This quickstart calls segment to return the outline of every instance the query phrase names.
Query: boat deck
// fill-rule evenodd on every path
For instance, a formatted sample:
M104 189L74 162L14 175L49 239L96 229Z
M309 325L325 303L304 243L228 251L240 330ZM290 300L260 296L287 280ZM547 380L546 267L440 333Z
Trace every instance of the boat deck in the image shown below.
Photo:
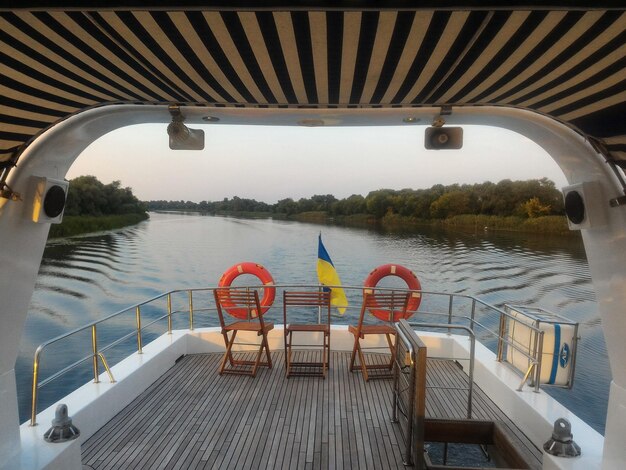
M82 445L82 461L86 469L126 469L275 468L402 469L403 439L398 425L391 423L391 380L372 380L366 383L360 374L348 372L349 353L333 351L328 378L294 377L286 379L283 352L273 352L274 369L261 368L256 378L216 374L221 354L186 355L120 413ZM427 417L448 418L465 418L467 391L448 388L467 388L467 377L455 362L429 359L427 385L427 396ZM518 444L541 459L541 454L479 388L475 386L473 418L503 421L519 439Z

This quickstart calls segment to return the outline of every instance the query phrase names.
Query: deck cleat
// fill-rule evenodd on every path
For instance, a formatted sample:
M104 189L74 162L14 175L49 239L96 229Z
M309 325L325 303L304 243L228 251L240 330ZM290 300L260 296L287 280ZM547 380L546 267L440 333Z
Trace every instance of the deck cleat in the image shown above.
M555 421L552 437L543 446L544 450L550 454L559 457L565 457L569 458L581 455L581 449L573 440L573 436L571 432L571 424L566 418L560 418Z
M52 427L44 434L44 438L47 442L56 443L64 442L75 439L81 434L78 428L72 424L72 420L68 415L68 409L66 404L59 404L55 411L55 417L52 421Z

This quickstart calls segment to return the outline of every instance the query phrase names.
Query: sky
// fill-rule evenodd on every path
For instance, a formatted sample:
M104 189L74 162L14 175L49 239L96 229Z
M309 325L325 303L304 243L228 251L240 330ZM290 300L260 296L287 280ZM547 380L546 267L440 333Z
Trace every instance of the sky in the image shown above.
M428 188L436 184L469 184L506 179L523 180L546 177L554 181L559 189L568 183L557 165L542 148L527 138L506 129L482 126L464 126L464 141L462 150L424 150L424 126L372 127L289 127L218 125L205 125L205 149L201 151L173 151L169 149L165 124L141 124L116 130L95 141L79 156L67 175L68 180L83 175L93 175L106 184L118 180L141 200L166 200L215 201L235 196L273 203L285 198L308 198L316 194L331 194L340 199L355 194L364 195L376 189Z

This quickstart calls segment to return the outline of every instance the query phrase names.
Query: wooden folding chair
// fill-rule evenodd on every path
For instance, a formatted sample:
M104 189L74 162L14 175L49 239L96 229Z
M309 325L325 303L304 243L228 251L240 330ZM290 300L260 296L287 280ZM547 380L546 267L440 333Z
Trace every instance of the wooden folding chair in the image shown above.
M391 378L393 365L395 358L395 348L391 337L396 335L396 330L393 323L394 319L406 317L410 293L393 291L389 292L375 292L371 289L365 289L359 320L357 326L349 325L349 330L354 336L354 344L350 362L350 372L360 369L366 381L372 378ZM368 335L385 335L391 356L389 363L378 364L374 363L367 364L363 349L380 349L385 347L363 348L360 343ZM364 324L365 311L376 311L376 317L380 318L382 313L388 316L388 321L372 324ZM369 374L368 371L381 370L387 369L388 373ZM357 353L359 358L359 364L355 365Z
M263 320L263 311L260 305L258 294L256 290L245 290L226 288L219 288L214 290L214 295L221 328L221 332L224 338L226 349L218 371L220 375L224 373L256 376L258 366L272 367L272 362L267 337L268 332L273 329L274 325ZM255 360L247 360L235 359L232 349L234 344L258 347ZM257 332L257 336L262 336L261 343L235 343L236 336L239 331ZM234 309L241 311L242 307L248 311L247 319L233 322L229 324L225 324L224 311L230 314L229 309ZM267 362L260 362L264 349ZM225 367L230 363L230 368Z
M330 291L301 291L283 292L284 337L286 377L295 376L321 376L325 378L330 360ZM306 333L308 337L313 333L322 333L321 356L321 361L293 361L293 333ZM288 321L288 309L296 309L300 315L315 316L315 323L294 323ZM298 346L313 347L320 347L320 344L298 344Z

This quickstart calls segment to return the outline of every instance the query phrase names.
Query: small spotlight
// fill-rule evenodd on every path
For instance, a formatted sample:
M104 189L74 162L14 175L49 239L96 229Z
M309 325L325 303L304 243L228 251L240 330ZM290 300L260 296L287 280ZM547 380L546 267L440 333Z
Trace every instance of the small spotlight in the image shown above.
M176 105L170 105L168 109L172 117L172 121L167 128L167 133L169 137L169 148L173 150L204 150L204 131L200 129L190 129L183 123L184 119L179 107Z
M440 127L435 126L426 128L425 135L425 148L437 150L444 149L461 149L463 145L463 129L460 127Z

